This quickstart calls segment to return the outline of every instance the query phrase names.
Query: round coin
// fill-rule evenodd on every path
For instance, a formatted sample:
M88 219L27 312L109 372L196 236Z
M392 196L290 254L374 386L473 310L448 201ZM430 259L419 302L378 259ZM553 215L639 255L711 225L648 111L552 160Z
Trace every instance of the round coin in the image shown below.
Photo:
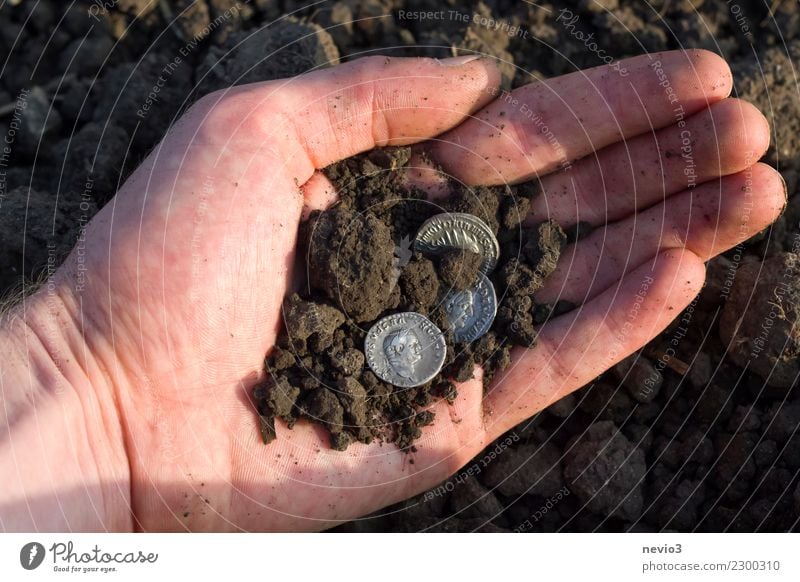
M446 354L446 345L444 336L439 328L428 319L416 312L404 312L382 318L370 328L365 339L364 350L367 362L371 370L382 380L399 387L415 387L426 383L436 376L442 368Z
M446 295L443 301L449 326L453 331L455 342L472 342L484 335L491 327L497 312L497 301L495 292L492 282L484 275L480 273L478 282L469 289L459 291L453 290Z
M499 255L499 245L491 229L480 219L473 215L465 213L442 213L427 220L420 228L414 242L414 249L424 253L439 254L450 248L458 248L470 250L481 255L484 260L482 268L482 272L486 274L492 271L497 263Z

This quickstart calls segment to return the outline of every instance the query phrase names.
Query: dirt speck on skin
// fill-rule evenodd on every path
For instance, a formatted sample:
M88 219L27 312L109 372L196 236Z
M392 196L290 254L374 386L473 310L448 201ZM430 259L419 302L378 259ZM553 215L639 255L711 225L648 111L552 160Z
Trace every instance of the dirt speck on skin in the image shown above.
M403 186L399 172L411 158L409 148L386 148L336 164L325 171L338 190L340 201L328 210L314 212L301 227L300 239L309 266L306 292L293 294L283 303L285 329L266 361L267 381L254 390L264 442L275 440L275 417L284 420L291 427L300 417L322 425L329 431L331 448L344 451L352 442L390 441L407 450L421 434L421 428L435 420L432 413L422 409L441 397L451 402L458 395L454 383L472 379L476 365L483 366L485 382L510 364L510 349L514 343L532 347L535 342L535 304L532 298L552 271L567 237L559 226L549 220L527 228L517 217L538 190L529 186L469 188L452 183L453 194L442 205L453 212L468 212L480 217L503 239L505 251L490 279L503 292L496 322L489 332L471 344L455 344L442 305L446 293L467 288L477 282L484 258L472 251L454 250L431 258L412 250L415 233L427 218L442 211L442 206L427 202L423 192ZM382 381L366 367L362 349L366 331L380 318L399 311L416 311L429 317L445 334L449 354L441 373L425 385L400 389Z

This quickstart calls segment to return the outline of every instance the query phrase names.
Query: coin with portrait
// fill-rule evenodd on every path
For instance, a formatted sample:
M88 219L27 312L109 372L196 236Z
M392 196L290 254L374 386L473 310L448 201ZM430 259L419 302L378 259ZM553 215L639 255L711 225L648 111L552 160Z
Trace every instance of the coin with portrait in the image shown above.
M484 335L491 327L497 312L497 302L496 295L492 282L484 275L479 273L479 279L477 283L468 289L459 291L453 290L445 296L443 303L449 325L453 331L455 342L472 342Z
M419 313L411 312L403 312L382 318L371 327L366 336L364 349L367 363L372 371L382 380L399 387L414 387L424 384L434 378L442 368L446 354L446 345L444 336L438 327Z

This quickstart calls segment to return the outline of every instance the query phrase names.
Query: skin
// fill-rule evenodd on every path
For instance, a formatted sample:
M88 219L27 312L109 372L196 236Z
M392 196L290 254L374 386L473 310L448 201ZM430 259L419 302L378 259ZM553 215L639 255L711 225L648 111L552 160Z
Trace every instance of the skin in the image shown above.
M2 410L0 417L0 525L7 530L320 530L417 494L443 481L499 435L582 385L656 336L696 295L704 282L704 261L754 235L775 220L785 205L786 190L777 171L757 162L770 143L767 121L752 105L728 97L733 83L727 63L710 52L692 51L646 55L625 61L626 78L605 66L526 86L498 100L499 73L488 59L442 63L426 59L368 58L293 79L245 86L204 97L188 111L87 228L85 239L46 285L7 314L0 329ZM570 299L581 307L547 323L534 350L515 349L513 365L483 393L480 377L461 385L455 404L434 404L435 418L410 456L387 444L353 445L344 453L329 450L325 431L300 421L292 431L279 424L276 442L262 446L249 396L281 325L280 304L292 281L297 228L302 216L333 201L333 190L318 168L377 146L419 143L437 136L425 146L448 173L471 184L493 184L539 176L545 193L533 202L533 217L551 216L565 225L584 219L599 227L591 236L569 247L538 300ZM689 131L697 187L689 191L681 132ZM408 178L435 191L442 188L429 168L420 163ZM678 99L670 103L662 81L666 78Z

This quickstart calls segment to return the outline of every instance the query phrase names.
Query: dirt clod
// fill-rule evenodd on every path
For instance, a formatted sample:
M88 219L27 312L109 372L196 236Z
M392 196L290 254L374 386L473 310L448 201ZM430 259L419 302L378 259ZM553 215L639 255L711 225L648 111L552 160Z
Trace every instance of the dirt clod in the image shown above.
M606 515L617 515L630 521L639 517L643 507L642 485L646 471L646 466L643 452L633 446L612 421L595 422L588 430L569 450L564 467L564 476L570 488L578 498L595 512Z
M400 277L401 289L411 304L417 304L420 308L420 313L427 314L429 309L435 302L439 294L440 284L436 269L432 261L419 253L416 253L403 271Z
M311 349L318 351L324 351L332 344L334 332L345 322L345 316L338 310L332 306L303 300L295 292L284 304L284 316L286 327L286 333L293 345L297 347L298 353L302 354L306 352L306 342L310 342Z
M483 477L483 483L507 497L530 494L548 497L557 492L564 485L560 461L560 454L556 446L551 443L541 444L531 443L517 447L513 452L506 453L494 460L488 467Z
M456 290L465 290L475 285L479 277L479 273L484 261L483 257L479 254L467 249L452 248L437 257L439 279L446 287Z
M339 306L346 316L359 323L373 320L390 306L392 295L394 246L389 228L373 214L355 214L347 206L339 206L328 211L319 213L312 217L308 229L310 233L308 248L309 281L312 287L321 291Z
M210 47L204 60L197 69L197 77L200 81L200 90L203 94L237 85L267 80L285 78L304 73L317 68L337 64L339 59L339 53L329 34L316 24L301 23L295 18L289 17L280 19L270 25L254 31L233 32L222 44Z

